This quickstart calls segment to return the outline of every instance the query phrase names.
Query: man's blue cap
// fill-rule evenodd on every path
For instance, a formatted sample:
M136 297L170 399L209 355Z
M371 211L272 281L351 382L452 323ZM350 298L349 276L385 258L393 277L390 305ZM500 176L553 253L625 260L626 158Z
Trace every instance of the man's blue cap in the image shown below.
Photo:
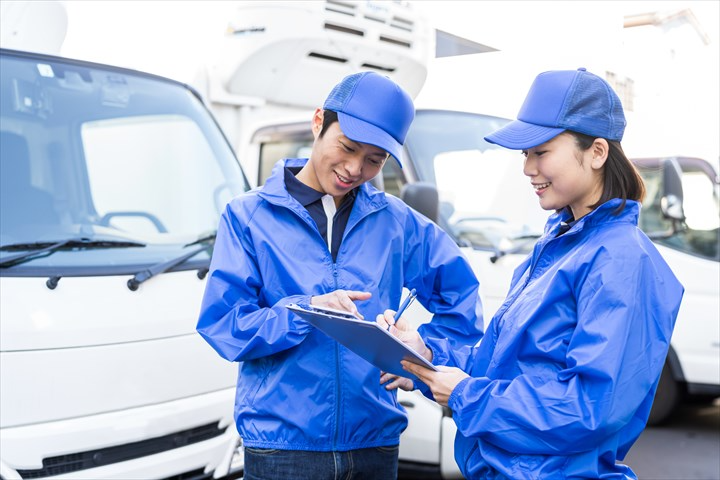
M333 88L322 108L337 112L341 130L350 139L356 142L373 145L384 150L394 157L401 166L402 148L409 128L414 118L415 110L411 97L398 85L387 77L371 72L362 72L347 76Z
M545 143L564 131L569 130L598 138L617 141L622 139L626 123L622 105L618 96L605 80L581 68L577 70L550 71L539 74L534 81L520 110L517 119L485 137L486 141L511 149L524 150Z

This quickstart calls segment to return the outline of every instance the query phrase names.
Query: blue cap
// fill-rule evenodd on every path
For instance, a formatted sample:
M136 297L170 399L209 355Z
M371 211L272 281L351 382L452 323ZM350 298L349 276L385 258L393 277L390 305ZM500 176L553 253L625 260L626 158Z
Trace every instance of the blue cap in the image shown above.
M485 137L486 141L511 149L523 150L545 143L564 131L569 130L598 138L617 141L622 139L626 123L621 102L617 95L605 80L581 68L577 70L550 71L539 74L534 81L520 110L517 119Z
M350 139L356 142L373 145L386 151L401 164L402 147L408 130L414 118L415 110L411 97L398 85L387 77L371 72L363 72L347 76L333 88L322 108L337 112L341 130Z

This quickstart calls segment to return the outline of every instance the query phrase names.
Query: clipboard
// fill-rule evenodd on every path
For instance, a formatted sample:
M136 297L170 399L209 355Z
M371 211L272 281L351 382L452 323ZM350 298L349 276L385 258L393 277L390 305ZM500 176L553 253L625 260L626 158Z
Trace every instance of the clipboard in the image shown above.
M400 360L406 360L433 370L437 371L436 367L426 359L376 323L359 319L348 312L344 311L308 305L290 304L286 307L341 344L383 371L414 380L419 380L416 376L402 369Z

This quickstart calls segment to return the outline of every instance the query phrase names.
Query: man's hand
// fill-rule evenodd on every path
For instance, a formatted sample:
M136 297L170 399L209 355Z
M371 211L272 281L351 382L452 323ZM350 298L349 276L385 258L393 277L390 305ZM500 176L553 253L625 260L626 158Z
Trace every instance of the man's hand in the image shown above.
M456 386L465 378L470 376L458 368L452 367L438 366L439 371L435 371L413 363L403 360L402 363L403 369L415 375L424 383L429 387L436 402L441 405L447 406L449 397Z
M394 317L396 312L392 310L386 310L384 314L380 314L375 318L378 324L429 361L432 362L433 356L432 351L427 348L422 338L416 330L403 318L395 319Z
M393 390L399 388L405 391L410 391L414 390L414 385L413 381L408 378L402 377L386 372L382 372L380 380L381 384L385 385L386 390Z
M372 294L368 292L345 290L337 290L326 294L311 297L311 305L330 308L347 311L359 318L364 319L355 305L354 301L358 301L368 300Z

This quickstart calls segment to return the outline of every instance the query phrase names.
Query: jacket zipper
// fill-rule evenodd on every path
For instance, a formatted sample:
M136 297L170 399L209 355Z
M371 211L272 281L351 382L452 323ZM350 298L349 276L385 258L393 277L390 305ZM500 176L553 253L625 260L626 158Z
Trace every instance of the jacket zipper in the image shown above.
M335 428L333 442L333 450L337 450L341 412L340 413L341 401L341 376L342 372L340 366L340 347L336 341L335 350L335 359L336 377L338 380L336 383L336 393ZM309 221L298 211L290 205L284 204L280 204L294 213L304 222L313 228L323 242L322 237L315 223ZM331 260L334 290L338 290L338 273L336 261L332 259L331 245L327 249ZM360 220L352 224L348 223L343 234L343 240ZM372 211L365 213L362 218L378 210L376 209Z
M335 341L335 360L336 376L337 380L336 385L336 400L335 429L333 441L333 450L337 450L337 445L339 434L341 415L340 416L341 398L342 393L341 388L341 380L340 355L339 344ZM338 290L338 276L337 265L335 261L332 261L332 271L334 283L334 290ZM331 258L332 260L332 254L330 251Z

